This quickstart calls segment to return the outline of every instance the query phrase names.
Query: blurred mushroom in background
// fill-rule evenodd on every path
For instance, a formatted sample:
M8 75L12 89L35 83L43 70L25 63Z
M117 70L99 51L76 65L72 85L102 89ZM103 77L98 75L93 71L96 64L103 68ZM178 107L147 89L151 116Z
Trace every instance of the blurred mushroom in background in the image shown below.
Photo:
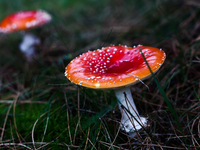
M19 46L20 51L25 54L26 57L28 61L32 61L32 59L35 54L35 45L41 44L40 43L40 39L34 35L30 33L26 32L27 30L41 26L50 22L52 18L50 14L45 11L41 10L33 10L29 11L22 11L14 13L9 15L1 21L0 26L0 32L3 33L10 33L18 31L25 31L23 32L22 32L23 38L22 42Z

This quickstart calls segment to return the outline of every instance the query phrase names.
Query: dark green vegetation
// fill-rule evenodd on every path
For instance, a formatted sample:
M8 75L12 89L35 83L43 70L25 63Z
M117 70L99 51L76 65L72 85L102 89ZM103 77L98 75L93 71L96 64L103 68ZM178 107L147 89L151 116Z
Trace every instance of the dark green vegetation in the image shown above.
M42 42L37 48L39 54L31 63L27 62L23 54L19 51L18 46L22 38L19 33L15 33L7 35L0 34L0 149L6 149L10 148L17 149L110 149L138 149L142 148L157 149L198 149L200 145L200 52L199 32L200 30L200 2L196 0L150 0L152 1L143 0L139 1L135 0L84 0L80 1L70 0L0 0L0 20L9 14L20 10L39 9L44 9L53 15L53 21L49 24L31 31L41 38ZM141 130L133 139L129 139L123 131L119 130L120 115L116 100L113 91L92 90L76 86L68 81L64 76L64 71L65 67L73 58L86 51L97 49L111 44L121 44L129 46L140 44L162 48L166 53L167 57L164 64L155 76L157 80L153 77L143 82L149 87L149 91L143 84L139 83L133 86L132 90L135 101L140 114L149 118L148 126L145 131Z

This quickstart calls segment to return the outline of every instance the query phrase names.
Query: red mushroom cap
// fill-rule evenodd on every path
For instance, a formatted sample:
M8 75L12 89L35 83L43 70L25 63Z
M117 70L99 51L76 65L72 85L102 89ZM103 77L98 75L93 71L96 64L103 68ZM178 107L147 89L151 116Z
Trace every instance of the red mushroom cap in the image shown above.
M136 83L139 79L141 80L150 76L151 74L149 69L142 56L141 52L143 53L152 71L155 72L158 70L163 63L166 57L165 53L160 49L152 47L140 45L134 48L120 45L118 46L112 46L93 51L89 51L79 56L70 62L66 68L65 75L70 81L83 86L91 88L97 88L101 89L121 87Z
M5 18L0 24L0 32L7 33L13 32L21 30L24 30L40 26L47 23L51 21L51 15L46 12L42 10L36 10L32 11L21 11L10 15Z

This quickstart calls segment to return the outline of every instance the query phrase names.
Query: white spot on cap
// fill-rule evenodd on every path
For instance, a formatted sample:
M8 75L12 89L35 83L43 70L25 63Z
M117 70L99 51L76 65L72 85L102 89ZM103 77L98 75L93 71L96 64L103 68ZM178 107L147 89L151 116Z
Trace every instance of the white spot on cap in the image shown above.
M93 76L89 78L93 79L96 78L94 77L96 76Z
M97 88L101 87L100 86L100 83L96 83L95 86Z
M82 85L83 81L81 81L80 80L79 85Z
M18 28L17 27L17 26L14 22L12 25L13 30L14 29Z

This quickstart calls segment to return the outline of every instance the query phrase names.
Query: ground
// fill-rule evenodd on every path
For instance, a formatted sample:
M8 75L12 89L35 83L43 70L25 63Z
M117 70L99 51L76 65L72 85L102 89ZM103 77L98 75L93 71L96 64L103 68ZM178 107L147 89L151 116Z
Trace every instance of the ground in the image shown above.
M43 9L50 13L53 18L52 22L42 27L27 31L41 38L41 43L36 46L36 55L30 63L19 49L19 44L23 38L20 32L9 34L0 34L0 148L5 149L11 148L18 149L91 149L197 149L200 145L200 121L199 117L200 95L200 34L200 2L196 0L153 0L149 1L123 0L86 0L82 1L64 0L48 0L44 1L20 0L0 0L0 20L10 13L25 10ZM119 128L121 116L113 90L94 90L78 86L70 82L64 75L65 68L71 60L84 52L97 49L111 44L133 46L139 44L162 48L167 57L164 63L155 76L133 86L131 90L137 107L141 115L148 118L148 126L138 132L136 136L131 139Z

